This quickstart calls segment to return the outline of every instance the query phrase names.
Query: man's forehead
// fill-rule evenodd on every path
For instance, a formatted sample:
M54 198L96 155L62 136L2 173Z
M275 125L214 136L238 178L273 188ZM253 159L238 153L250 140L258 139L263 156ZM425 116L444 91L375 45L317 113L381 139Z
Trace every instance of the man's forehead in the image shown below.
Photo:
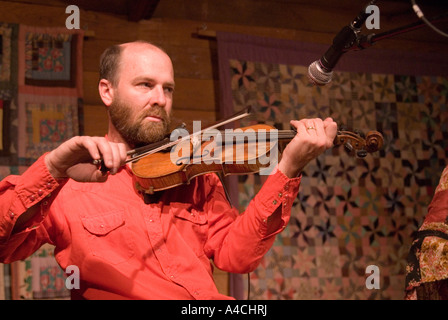
M124 54L131 55L138 53L157 54L164 55L162 56L167 56L165 52L159 48L149 43L141 42L132 42L128 43L125 43L120 45L123 49L122 53Z
M142 78L154 77L154 72L156 72L159 78L163 73L169 75L169 79L163 82L174 82L173 77L173 72L174 72L170 58L164 51L148 43L128 43L122 45L123 49L120 64L120 72L125 72L120 75L124 76L125 74L133 78ZM150 75L147 71L151 71Z
M124 46L123 49L120 62L129 65L137 64L142 62L157 61L158 63L165 62L171 64L171 60L169 56L162 50L152 45L143 43L144 44L135 44L131 43Z

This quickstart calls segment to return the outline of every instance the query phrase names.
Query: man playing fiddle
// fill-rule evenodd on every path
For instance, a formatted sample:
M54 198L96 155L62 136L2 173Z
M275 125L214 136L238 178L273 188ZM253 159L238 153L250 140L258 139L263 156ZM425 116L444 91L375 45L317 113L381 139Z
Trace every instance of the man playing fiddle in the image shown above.
M52 151L43 155L21 176L8 176L0 184L0 262L7 263L26 258L46 242L55 246L55 258L64 270L72 264L79 268L80 288L71 290L72 299L223 299L230 298L219 293L213 281L211 260L221 270L236 273L246 273L255 269L263 256L273 244L275 235L283 230L289 220L292 204L298 192L302 170L307 163L332 146L337 130L336 123L329 119L306 119L290 122L297 130L297 134L284 149L281 160L261 189L241 215L229 205L220 179L214 174L205 174L192 179L189 184L167 189L156 202L145 203L143 194L135 189L135 178L126 162L128 150L158 141L165 137L170 126L169 116L171 111L175 84L172 62L163 50L147 42L137 41L111 47L103 53L100 63L99 93L108 111L109 123L106 137L79 136L68 140ZM107 174L91 162L100 158L109 169Z

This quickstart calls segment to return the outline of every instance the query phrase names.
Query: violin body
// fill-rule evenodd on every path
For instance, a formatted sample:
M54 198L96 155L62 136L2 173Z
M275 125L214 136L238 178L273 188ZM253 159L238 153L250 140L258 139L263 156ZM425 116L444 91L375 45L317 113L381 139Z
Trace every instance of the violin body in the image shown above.
M136 178L136 189L150 194L184 184L188 184L191 179L202 174L216 172L224 175L257 173L264 168L275 166L278 161L278 139L272 138L279 131L269 125L259 124L253 126L232 130L223 134L219 131L211 131L202 135L201 141L197 141L193 138L182 141L169 150L148 155L132 163L132 170Z

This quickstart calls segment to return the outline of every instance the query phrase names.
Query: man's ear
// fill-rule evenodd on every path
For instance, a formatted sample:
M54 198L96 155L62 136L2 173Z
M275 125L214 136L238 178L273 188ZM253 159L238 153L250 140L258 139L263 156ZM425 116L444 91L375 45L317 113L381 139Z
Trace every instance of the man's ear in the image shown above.
M104 104L108 107L110 106L113 100L114 93L114 89L111 82L105 79L101 79L99 82L98 88L100 96Z

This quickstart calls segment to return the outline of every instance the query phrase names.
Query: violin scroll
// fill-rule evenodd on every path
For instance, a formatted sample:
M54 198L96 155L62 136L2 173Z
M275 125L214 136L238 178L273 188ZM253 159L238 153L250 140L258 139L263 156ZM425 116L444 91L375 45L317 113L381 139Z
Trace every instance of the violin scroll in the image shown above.
M370 131L367 133L366 140L366 150L370 153L375 152L379 150L383 147L383 141L384 141L383 137L381 133L377 131Z
M365 137L362 133L343 130L338 131L334 141L334 145L344 145L347 150L351 153L356 153L356 157L363 158L369 153L375 152L382 148L384 139L381 133L377 131L369 131Z

